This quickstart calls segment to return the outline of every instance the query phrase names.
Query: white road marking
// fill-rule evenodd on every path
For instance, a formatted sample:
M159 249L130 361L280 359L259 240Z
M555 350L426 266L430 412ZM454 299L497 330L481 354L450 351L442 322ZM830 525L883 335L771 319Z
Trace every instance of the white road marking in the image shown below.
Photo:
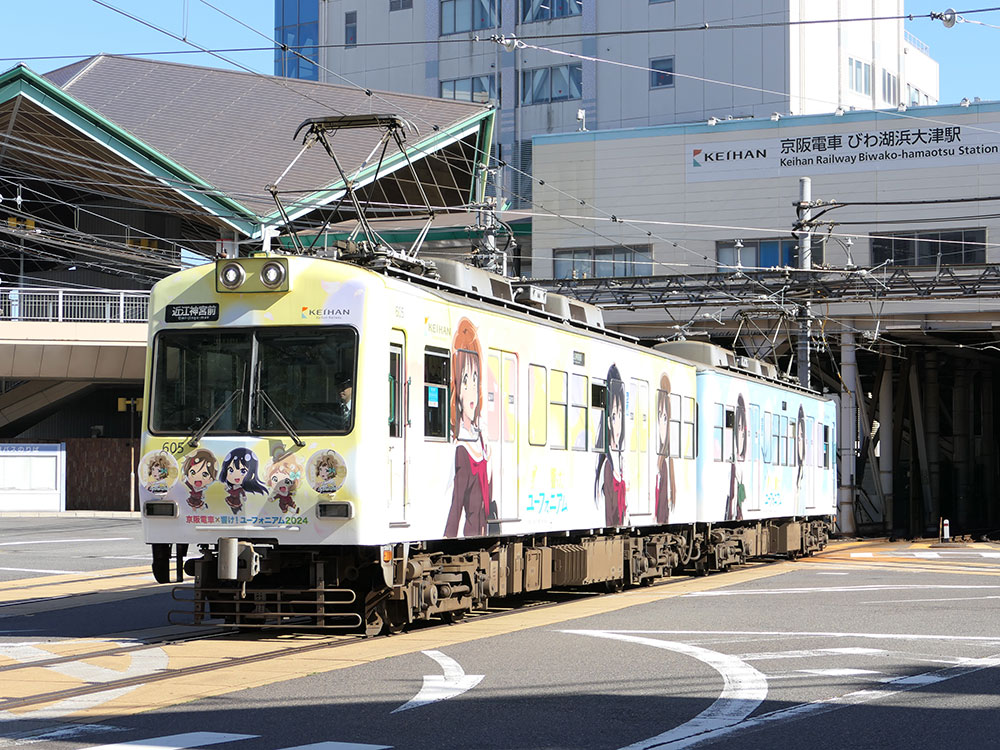
M831 669L813 669L795 670L799 673L821 676L827 676L844 677L866 675L873 675L882 674L881 672L870 670L842 668L835 668Z
M13 568L15 567L0 567L0 571L36 573L47 574L78 574L84 571L59 570L43 569Z
M841 572L823 571L815 573L818 575L837 576L843 576L850 575L846 572Z
M785 659L796 658L805 658L830 655L864 655L887 654L888 651L881 649L855 648L830 648L826 649L798 650L776 652L752 653L742 654L736 657L744 661Z
M874 553L870 552L851 552L849 557L856 558L854 557L861 558L869 558L874 557Z
M1000 585L965 585L955 584L951 585L913 584L874 584L872 585L786 588L780 589L745 589L708 591L683 594L683 598L755 595L768 595L851 592L906 590L925 590L929 589L950 590L995 590L1000 589Z
M626 634L669 635L720 635L753 636L848 638L899 640L965 641L976 642L982 642L1000 645L1000 635L994 636L969 636L921 634L859 633L816 631L725 631L687 630L612 630L603 632Z
M43 668L92 684L111 682L115 680L151 674L167 669L168 658L162 648L155 647L131 653L129 667L123 671L98 666L82 661L74 661L49 665ZM47 705L42 708L24 713L15 713L8 711L0 711L0 727L26 720L49 719L63 717L115 699L137 689L141 685L133 685L69 698ZM24 664L55 658L57 654L35 647L30 641L12 644L0 644L0 655L7 656Z
M963 676L987 668L1000 667L1000 653L986 658L965 660L959 665L917 675L884 680L886 686L899 686L899 690L862 690L785 708L746 719L738 723L707 730L699 735L670 743L669 747L677 750L694 746L706 741L714 741L724 736L737 734L769 724L798 719L806 716L829 712L840 708L882 700L928 685ZM956 637L956 640L980 640L980 637ZM914 639L931 638L935 636L905 636ZM657 745L658 749L669 745L665 743ZM647 747L646 742L633 747Z
M251 735L209 732L192 732L129 742L106 745L88 748L88 750L134 750L139 747L148 750L181 750L208 745L256 738L261 735Z
M937 559L941 557L938 552L934 551L914 551L903 554L910 555L917 558L932 559Z
M150 555L130 555L128 556L102 556L98 559L115 560L127 560L150 561Z
M693 657L714 668L722 676L724 684L721 694L713 704L689 721L664 733L628 746L621 750L642 750L677 743L683 747L704 733L735 725L742 721L759 706L767 696L767 681L765 676L757 670L733 656L678 642L628 635L613 631L565 630L563 632L637 643L667 650Z
M8 542L0 542L0 546L11 546L41 544L56 544L77 543L96 542L119 541L133 541L132 537L114 537L110 538L90 538L68 539L36 540L31 540Z
M937 598L906 599L902 600L897 599L887 600L876 600L859 602L859 604L891 604L904 603L927 602L971 601L977 601L991 599L1000 599L1000 595L989 595L977 597L959 597Z
M121 732L128 731L124 727L102 724L63 724L17 733L7 733L0 737L0 747L5 747L11 745L28 745L40 742L59 741L64 741L79 737L87 734Z
M441 667L444 675L424 675L422 688L414 698L390 713L396 713L454 697L474 688L486 675L466 675L463 669L455 660L436 650L428 650L421 652L436 661Z

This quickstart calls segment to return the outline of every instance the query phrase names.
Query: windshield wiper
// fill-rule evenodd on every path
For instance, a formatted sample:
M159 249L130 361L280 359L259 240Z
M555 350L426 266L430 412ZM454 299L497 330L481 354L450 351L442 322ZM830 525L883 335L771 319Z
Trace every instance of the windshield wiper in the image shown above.
M224 411L239 397L243 395L242 389L233 392L201 425L195 429L190 436L188 442L191 447L197 447L199 442L213 425L218 421ZM195 420L196 423L200 417Z
M305 443L301 440L288 420L281 412L262 388L258 386L256 390L256 394L274 414L285 430L292 439L296 446L300 447L304 447Z

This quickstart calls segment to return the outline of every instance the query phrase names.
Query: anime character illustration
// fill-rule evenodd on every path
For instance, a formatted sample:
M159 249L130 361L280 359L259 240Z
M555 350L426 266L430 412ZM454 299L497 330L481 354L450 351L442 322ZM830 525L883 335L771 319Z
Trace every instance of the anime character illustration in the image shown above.
M454 337L451 364L451 422L452 438L457 441L452 499L444 533L445 537L457 537L461 515L465 514L463 536L478 536L499 531L499 523L490 523L498 518L497 505L492 499L492 472L489 449L485 442L480 421L482 402L482 352L476 328L467 318L461 318Z
M234 514L241 512L247 493L258 494L267 494L267 489L258 476L258 459L252 451L244 448L235 448L229 452L223 461L220 472L220 480L224 485L227 492L226 503Z
M270 490L268 501L277 501L280 511L284 514L293 508L296 513L300 512L293 496L300 486L303 472L302 468L295 456L286 456L272 462L267 473L267 485Z
M595 502L598 497L598 489L601 489L605 505L605 519L607 527L622 525L625 521L627 509L625 476L624 472L625 402L624 386L617 366L613 363L607 372L606 387L605 419L601 429L601 439L604 444L604 450L598 459L595 477Z
M140 461L139 473L140 481L145 489L151 493L161 495L166 493L176 480L179 472L175 459L163 449L147 455Z
M796 461L797 465L796 488L797 495L800 492L805 469L806 453L806 423L803 405L799 406L797 417L796 442Z
M670 417L670 381L667 374L662 372L657 397L657 421L658 449L655 504L656 521L661 524L669 523L669 515L676 503L676 484L673 458L671 457L669 429Z
M347 466L343 458L335 450L324 450L314 454L307 463L307 475L309 479L309 483L318 494L331 494L340 489L347 477Z
M214 482L218 474L216 456L210 451L202 447L185 456L182 466L183 480L189 491L187 502L193 511L206 507L203 495L208 486Z
M743 395L739 393L734 416L734 454L732 458L729 491L727 499L724 520L728 521L737 520L743 520L743 504L746 499L746 489L743 480L743 464L746 460L748 436L748 424L746 406Z

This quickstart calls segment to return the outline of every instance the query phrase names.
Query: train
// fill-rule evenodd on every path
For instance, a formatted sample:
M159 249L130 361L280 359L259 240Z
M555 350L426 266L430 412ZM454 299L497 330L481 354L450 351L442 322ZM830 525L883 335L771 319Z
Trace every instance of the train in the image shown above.
M388 262L362 263L335 246L316 255L271 252L224 258L182 270L158 282L151 292L143 419L138 478L143 528L157 582L174 583L193 576L194 586L174 589L185 604L170 614L176 622L224 621L238 627L317 628L375 635L429 619L454 620L497 599L566 588L618 589L652 582L678 571L717 572L758 557L807 555L823 549L834 529L836 510L836 403L784 379L771 366L702 341L643 343L606 327L599 307L445 258L414 268Z

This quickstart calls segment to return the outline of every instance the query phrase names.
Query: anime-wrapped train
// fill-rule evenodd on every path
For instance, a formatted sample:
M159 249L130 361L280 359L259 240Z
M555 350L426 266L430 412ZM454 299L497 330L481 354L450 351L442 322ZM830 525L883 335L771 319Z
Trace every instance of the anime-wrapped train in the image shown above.
M764 555L806 555L825 546L836 511L835 403L778 380L767 366L707 344L685 342L646 347L604 328L599 309L454 262L438 262L439 280L320 257L265 255L221 260L181 271L158 283L152 292L142 454L138 469L145 539L152 547L154 577L163 583L193 575L190 610L174 619L219 617L242 627L316 627L377 633L430 617L457 618L491 599L557 587L620 587L648 582L682 568L706 573Z

